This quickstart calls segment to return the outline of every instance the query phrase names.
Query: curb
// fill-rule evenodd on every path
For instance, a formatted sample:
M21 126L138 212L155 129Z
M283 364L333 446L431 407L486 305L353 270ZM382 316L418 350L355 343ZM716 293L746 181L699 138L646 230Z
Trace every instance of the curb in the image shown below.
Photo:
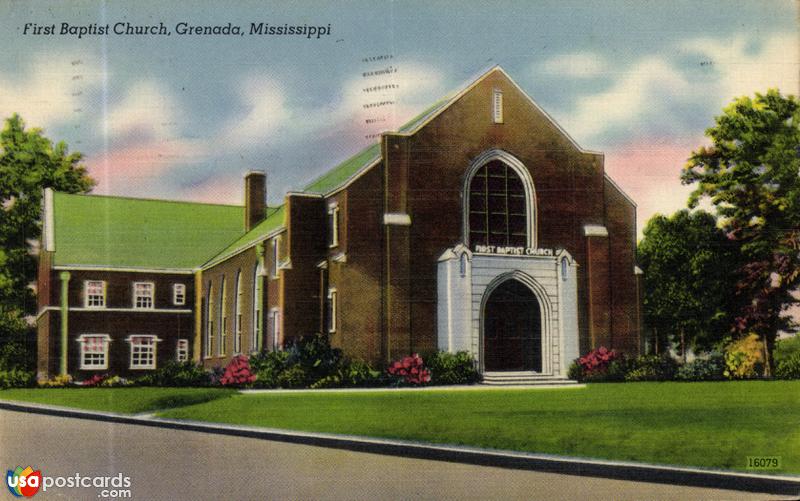
M800 476L752 474L709 469L665 466L642 463L597 460L571 457L457 446L429 444L420 442L273 429L119 414L75 409L27 403L23 404L0 400L0 409L4 410L99 421L252 438L394 456L572 475L668 484L795 496L800 495Z

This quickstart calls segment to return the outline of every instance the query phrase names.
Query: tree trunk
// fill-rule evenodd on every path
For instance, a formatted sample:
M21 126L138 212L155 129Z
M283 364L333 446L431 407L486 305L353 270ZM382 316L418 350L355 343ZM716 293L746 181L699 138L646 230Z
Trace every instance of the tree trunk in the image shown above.
M687 359L685 341L685 335L684 328L681 328L680 333L681 352L683 360L683 363L686 364Z
M764 362L765 360L764 367L763 376L766 378L771 378L772 374L771 369L771 359L769 347L768 337L766 333L762 335L764 350Z

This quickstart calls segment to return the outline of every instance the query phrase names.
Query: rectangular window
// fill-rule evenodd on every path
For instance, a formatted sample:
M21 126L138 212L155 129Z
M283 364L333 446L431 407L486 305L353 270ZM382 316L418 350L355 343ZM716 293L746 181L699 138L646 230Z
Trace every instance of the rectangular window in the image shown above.
M213 287L209 281L208 294L206 301L206 334L204 354L205 358L210 358L213 352L212 352L214 332L214 317L215 315L214 308Z
M271 318L272 342L273 351L277 351L280 345L279 341L280 335L280 309L273 309L270 314Z
M219 331L219 341L217 349L217 356L224 356L226 353L227 319L227 285L224 275L221 280L221 286L219 310L220 314Z
M108 353L110 336L104 335L80 335L77 340L80 344L80 370L103 370L108 369Z
M154 308L154 284L151 282L134 282L134 308L143 309L150 309Z
M328 208L329 226L330 233L329 236L329 247L333 248L339 246L339 208L337 205L333 205Z
M101 308L106 306L106 281L89 280L85 282L85 306L93 308Z
M327 298L328 299L327 304L328 332L333 334L336 330L337 320L337 292L335 288L329 288Z
M156 369L156 347L159 340L155 335L133 335L126 338L130 345L130 369Z
M189 343L187 339L180 339L177 341L176 352L176 360L179 362L184 362L189 360Z
M185 305L186 299L186 286L183 284L173 284L173 305Z
M497 124L503 123L503 95L502 91L498 89L494 89L493 94L493 122Z
M272 278L278 278L279 274L280 260L280 242L281 240L280 236L275 236L272 241Z

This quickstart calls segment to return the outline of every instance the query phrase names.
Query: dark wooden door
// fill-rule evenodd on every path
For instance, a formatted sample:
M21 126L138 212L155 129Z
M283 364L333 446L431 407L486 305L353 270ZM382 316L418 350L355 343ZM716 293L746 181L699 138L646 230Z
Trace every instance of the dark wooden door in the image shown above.
M528 287L516 280L508 280L496 288L486 302L484 313L484 367L486 371L534 371L541 372L541 316L540 307L534 294Z

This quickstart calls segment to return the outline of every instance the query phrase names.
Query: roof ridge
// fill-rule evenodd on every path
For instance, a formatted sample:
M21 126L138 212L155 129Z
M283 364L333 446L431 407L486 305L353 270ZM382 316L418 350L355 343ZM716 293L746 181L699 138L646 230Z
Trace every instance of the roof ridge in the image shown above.
M199 202L183 200L176 200L145 197L136 197L125 195L114 195L90 193L71 193L53 190L53 194L72 196L95 198L104 198L126 200L136 201L155 202L173 203L197 205L202 205L218 207L222 207L239 208L243 209L244 205L228 204L219 204L208 202Z

